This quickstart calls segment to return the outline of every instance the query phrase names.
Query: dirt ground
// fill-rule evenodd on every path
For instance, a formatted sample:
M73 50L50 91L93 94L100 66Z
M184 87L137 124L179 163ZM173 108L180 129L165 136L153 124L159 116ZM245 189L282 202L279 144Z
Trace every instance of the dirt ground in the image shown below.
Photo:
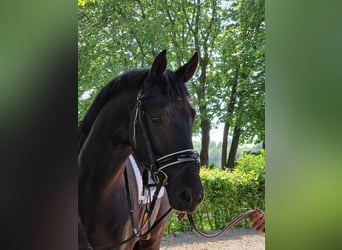
M259 233L252 229L236 228L238 229L233 229L216 238L212 239L207 239L200 236L196 233L176 233L172 235L164 236L161 243L161 250L227 250L239 250L243 249L254 250L265 250L265 234Z

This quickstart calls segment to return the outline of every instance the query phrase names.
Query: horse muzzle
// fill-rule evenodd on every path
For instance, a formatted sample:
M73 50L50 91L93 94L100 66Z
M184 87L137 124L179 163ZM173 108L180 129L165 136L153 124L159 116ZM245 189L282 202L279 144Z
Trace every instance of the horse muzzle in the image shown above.
M170 180L168 185L166 187L170 204L171 207L179 211L188 213L192 213L196 208L200 204L204 197L204 192L202 184L200 178L198 169L199 167L197 163L187 163L181 166L182 168L176 176Z
M197 207L200 204L204 197L204 192L202 191L195 193L190 189L188 188L186 188L178 194L178 199L177 197L178 203L179 204L175 204L174 208L180 211L188 213L192 213Z

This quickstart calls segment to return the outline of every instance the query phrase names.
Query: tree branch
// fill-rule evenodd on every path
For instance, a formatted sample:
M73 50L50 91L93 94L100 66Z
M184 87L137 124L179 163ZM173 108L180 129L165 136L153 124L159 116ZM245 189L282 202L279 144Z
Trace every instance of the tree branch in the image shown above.
M136 33L132 27L129 27L129 32L131 35L133 39L135 39L136 42L140 50L142 58L142 62L146 61L145 60L146 55L144 49L142 42L138 39L138 37ZM128 21L128 19L124 12L119 8L118 9L118 13L122 16L126 23L130 23Z

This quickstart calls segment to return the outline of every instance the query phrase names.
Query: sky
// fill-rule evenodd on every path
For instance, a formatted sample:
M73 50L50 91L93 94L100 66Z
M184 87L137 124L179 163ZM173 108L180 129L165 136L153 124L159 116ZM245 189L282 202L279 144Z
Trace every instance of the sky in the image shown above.
M210 132L210 141L220 142L222 141L223 133L224 124L223 123L219 123L217 126L217 128L212 128ZM194 136L193 139L195 141L201 141L201 138L199 134L198 136Z

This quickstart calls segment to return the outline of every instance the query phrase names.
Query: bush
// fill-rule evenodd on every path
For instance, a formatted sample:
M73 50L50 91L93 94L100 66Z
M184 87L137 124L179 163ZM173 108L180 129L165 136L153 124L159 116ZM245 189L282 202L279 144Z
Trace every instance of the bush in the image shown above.
M202 230L210 230L221 229L235 217L248 210L258 207L264 210L265 206L264 196L265 198L265 153L263 149L259 155L244 154L238 161L236 166L233 171L228 170L223 171L216 169L201 168L200 176L205 190L205 199L199 206L193 215L197 226ZM182 221L178 221L176 216L177 212L173 211L165 233L168 234L177 231L187 232L192 230L186 217ZM248 227L248 221L245 220L237 225Z

